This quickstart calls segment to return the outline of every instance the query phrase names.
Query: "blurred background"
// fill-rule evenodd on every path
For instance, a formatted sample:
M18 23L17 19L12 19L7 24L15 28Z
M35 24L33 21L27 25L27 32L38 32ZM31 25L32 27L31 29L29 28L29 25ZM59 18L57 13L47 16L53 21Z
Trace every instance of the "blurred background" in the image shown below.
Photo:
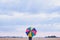
M0 36L18 36L27 37L26 32L25 34L26 28L27 28L31 26L31 27L35 27L37 31L37 35L34 37L41 37L55 35L59 37L60 37L60 0L0 0Z

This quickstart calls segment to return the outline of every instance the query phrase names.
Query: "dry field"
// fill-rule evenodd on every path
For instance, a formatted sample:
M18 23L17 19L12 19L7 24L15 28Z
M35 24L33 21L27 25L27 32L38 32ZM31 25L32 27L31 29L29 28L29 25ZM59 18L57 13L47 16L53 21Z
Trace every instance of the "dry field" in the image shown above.
M0 38L0 40L28 40L28 38ZM60 38L33 38L33 40L60 40Z

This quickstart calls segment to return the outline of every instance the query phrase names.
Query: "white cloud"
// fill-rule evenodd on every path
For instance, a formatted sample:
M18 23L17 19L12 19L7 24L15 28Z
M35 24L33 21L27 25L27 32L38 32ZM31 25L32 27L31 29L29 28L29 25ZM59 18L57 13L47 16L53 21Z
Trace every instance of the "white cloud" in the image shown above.
M32 20L30 21L41 21L48 20L52 20L54 18L60 18L60 14L56 12L55 14L55 12L50 14L46 13L42 13L34 14L25 13L15 12L10 12L13 14L11 16L7 15L0 15L0 18L5 19L14 19L18 18L26 21L27 20L28 21Z
M60 6L60 0L51 0L54 7L55 6Z
M49 2L47 3L49 7L55 8L54 7L60 6L60 0L49 0ZM48 0L46 0L46 1L47 1Z
M48 15L49 20L52 20L54 18L60 18L60 14L56 12L54 12Z
M18 4L22 4L21 3L24 5L26 5L26 6L27 8L25 9L30 9L32 6L33 5L35 5L37 8L38 6L40 10L40 6L42 9L47 9L57 7L55 6L60 6L60 0L28 0L28 1L26 0L24 3L25 3L25 4L23 4L23 2L20 0L0 0L1 3L6 3L7 5L7 3L11 5L14 4L16 5L16 3L18 6L22 6L23 5L18 5ZM27 1L27 4L26 3L26 1ZM33 6L33 7L34 7L35 6ZM23 1L24 1L24 0L23 0Z
M0 0L0 5L3 6L2 9L5 7L6 8L10 9L11 8L16 7L21 4L21 0ZM1 5L1 4L2 4L2 5Z
M24 32L23 33L21 32L0 32L0 36L20 36L25 37L26 36Z
M34 0L35 3L40 7L43 9L52 9L56 7L60 6L60 0L35 0L37 1ZM39 5L40 5L41 6L39 6Z
M13 2L14 3L21 2L18 0L0 0L1 3L12 3Z

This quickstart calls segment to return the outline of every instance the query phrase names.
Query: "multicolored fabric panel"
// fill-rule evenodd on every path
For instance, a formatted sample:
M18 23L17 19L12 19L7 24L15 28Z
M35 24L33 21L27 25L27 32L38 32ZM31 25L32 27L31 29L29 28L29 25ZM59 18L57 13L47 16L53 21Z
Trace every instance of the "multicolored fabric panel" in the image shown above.
M31 37L35 36L37 31L35 30L37 29L33 28L30 27L26 29L26 32L27 36Z

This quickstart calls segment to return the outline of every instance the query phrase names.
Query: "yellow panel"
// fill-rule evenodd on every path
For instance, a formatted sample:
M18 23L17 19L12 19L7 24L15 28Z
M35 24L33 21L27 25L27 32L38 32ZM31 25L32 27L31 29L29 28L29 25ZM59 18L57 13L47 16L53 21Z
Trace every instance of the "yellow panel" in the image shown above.
M27 35L30 37L32 37L32 33L31 32Z

